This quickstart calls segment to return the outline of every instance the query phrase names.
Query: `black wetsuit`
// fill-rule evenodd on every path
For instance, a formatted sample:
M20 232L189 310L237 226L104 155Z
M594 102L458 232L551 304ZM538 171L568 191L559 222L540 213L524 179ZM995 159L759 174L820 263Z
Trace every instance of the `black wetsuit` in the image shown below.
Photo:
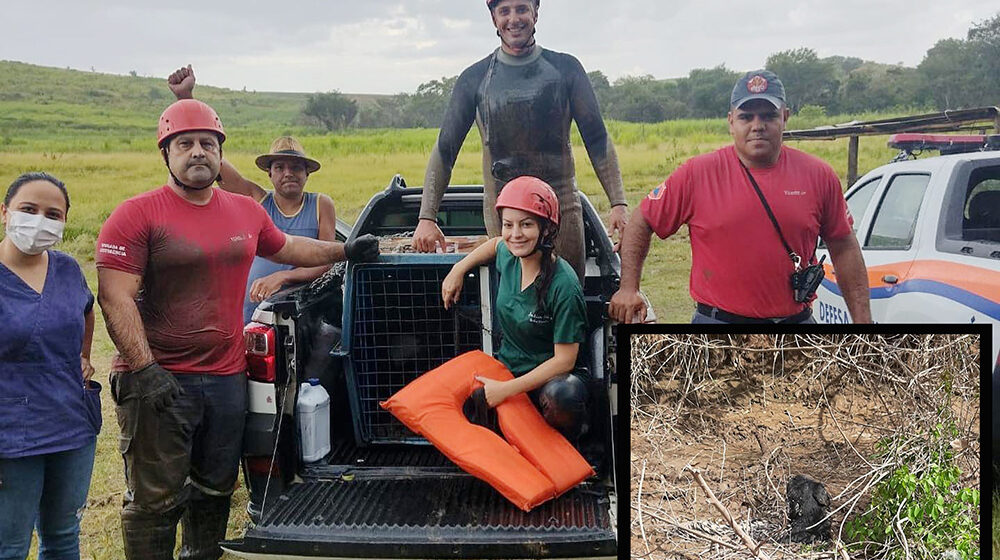
M560 229L556 251L573 266L582 281L584 273L584 237L581 205L576 185L570 133L571 120L575 120L597 175L613 206L626 203L616 153L600 114L598 104L590 82L580 62L573 56L544 49L536 45L530 54L516 58L500 49L466 69L458 78L426 172L420 218L435 219L442 194L449 182L455 161L472 123L476 122L483 140L484 215L489 235L500 235L500 224L494 208L497 193L506 181L520 175L532 175L549 182L560 199Z

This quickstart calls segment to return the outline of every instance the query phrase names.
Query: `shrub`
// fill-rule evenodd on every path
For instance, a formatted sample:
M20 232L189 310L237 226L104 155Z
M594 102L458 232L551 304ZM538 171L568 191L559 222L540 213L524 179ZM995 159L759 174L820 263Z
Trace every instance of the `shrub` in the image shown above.
M938 557L945 551L955 548L964 560L978 558L979 527L978 520L980 493L975 488L962 488L960 482L960 469L954 463L954 454L948 443L960 433L953 422L939 424L929 435L930 455L910 454L902 459L889 476L875 486L869 510L846 523L847 537L861 545L867 555L892 559L909 558L914 551L917 557ZM881 457L889 457L898 451L891 440L882 440L878 446Z

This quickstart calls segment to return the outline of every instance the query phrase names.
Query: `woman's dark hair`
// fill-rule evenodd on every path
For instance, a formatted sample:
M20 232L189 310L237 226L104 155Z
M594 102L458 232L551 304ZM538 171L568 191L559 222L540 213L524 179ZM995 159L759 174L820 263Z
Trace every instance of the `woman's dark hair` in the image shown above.
M540 234L537 246L537 250L541 252L540 272L536 281L536 313L543 313L547 312L545 301L548 289L554 276L557 259L555 252L555 240L558 234L559 226L548 219L537 217L540 228Z
M68 214L70 202L68 193L64 183L55 177L45 172L28 172L21 175L14 180L8 188L7 192L4 199L4 205L9 207L11 201L18 191L24 184L35 181L46 181L52 184L58 188L64 196L66 204L66 210Z

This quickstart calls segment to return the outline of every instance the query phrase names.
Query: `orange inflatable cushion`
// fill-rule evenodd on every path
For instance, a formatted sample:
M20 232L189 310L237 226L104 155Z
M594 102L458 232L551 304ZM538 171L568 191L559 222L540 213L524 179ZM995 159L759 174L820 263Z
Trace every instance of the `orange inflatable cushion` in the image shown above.
M592 468L572 444L546 421L527 395L523 393L507 399L496 408L500 428L509 444L519 451L528 461L552 482L557 497L595 474Z
M514 378L502 363L480 351L473 351L461 355L422 375L381 404L412 431L423 436L463 470L486 482L521 509L527 511L575 486L595 473L573 446L545 421L525 393L507 399L496 408L500 427L509 443L487 428L469 423L462 411L463 404L473 391L482 385L474 377L481 376L501 381Z

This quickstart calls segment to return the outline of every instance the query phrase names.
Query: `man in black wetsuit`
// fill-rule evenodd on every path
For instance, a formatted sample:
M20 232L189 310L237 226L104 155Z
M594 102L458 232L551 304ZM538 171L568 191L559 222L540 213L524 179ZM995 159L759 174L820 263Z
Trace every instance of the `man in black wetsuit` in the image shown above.
M434 251L438 243L444 247L444 237L436 221L438 207L463 141L473 122L477 124L483 143L484 216L490 237L500 235L500 222L493 209L498 192L506 181L521 175L535 176L550 184L559 196L561 215L556 252L569 262L583 281L585 256L582 209L575 180L575 172L570 140L570 122L575 119L598 178L607 194L612 207L609 222L611 234L623 232L627 219L627 208L617 156L600 114L598 104L589 79L579 61L571 55L546 50L535 43L534 34L539 0L486 0L501 43L497 50L465 70L457 80L438 138L427 167L419 222L414 235L414 249L425 252Z

